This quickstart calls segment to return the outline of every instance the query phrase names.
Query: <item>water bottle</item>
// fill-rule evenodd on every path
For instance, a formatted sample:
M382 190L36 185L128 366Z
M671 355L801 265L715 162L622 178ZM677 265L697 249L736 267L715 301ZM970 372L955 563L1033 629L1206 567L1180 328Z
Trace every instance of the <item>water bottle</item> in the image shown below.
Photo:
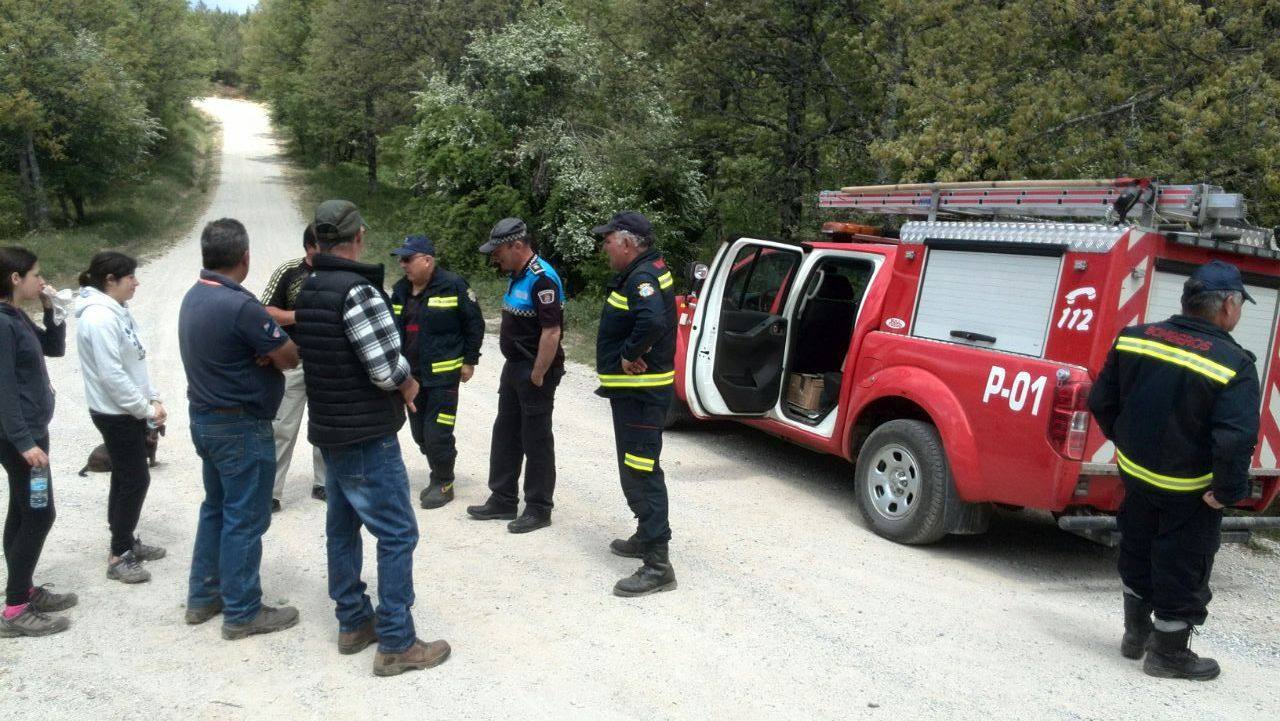
M49 495L49 471L47 466L43 467L33 467L30 472L29 489L29 501L31 509L42 509L48 507Z

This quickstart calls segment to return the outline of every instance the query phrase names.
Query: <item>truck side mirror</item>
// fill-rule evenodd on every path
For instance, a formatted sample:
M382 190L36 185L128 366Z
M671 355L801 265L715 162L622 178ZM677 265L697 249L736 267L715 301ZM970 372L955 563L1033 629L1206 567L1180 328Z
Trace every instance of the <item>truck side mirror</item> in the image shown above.
M691 262L686 265L685 277L688 281L691 295L697 295L701 287L705 281L709 273L709 269L707 265L699 262Z

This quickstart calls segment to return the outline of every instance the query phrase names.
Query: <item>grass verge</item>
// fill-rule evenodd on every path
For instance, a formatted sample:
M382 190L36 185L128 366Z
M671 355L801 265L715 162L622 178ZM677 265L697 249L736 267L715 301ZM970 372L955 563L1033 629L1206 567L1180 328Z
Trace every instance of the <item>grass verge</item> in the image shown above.
M340 164L294 170L294 177L299 185L300 201L304 216L309 216L316 205L327 199L342 198L357 204L369 229L366 239L366 261L387 264L387 281L389 285L399 278L399 270L391 265L388 254L407 235L418 233L432 234L431 228L423 226L417 215L418 204L409 190L383 181L373 193L369 191L363 166L352 164ZM563 345L569 359L594 366L596 330L603 301L600 297L583 293L571 296L566 303ZM487 321L497 321L501 312L501 298L507 282L494 271L464 274L475 291ZM445 257L441 267L450 267Z
M88 206L84 224L41 231L4 239L0 242L26 247L38 255L45 278L57 287L72 287L94 253L105 248L116 249L141 258L166 248L186 232L207 206L216 183L221 140L219 124L193 108L171 131L166 148L150 159L142 169L136 182L122 183ZM61 220L55 203L55 223Z

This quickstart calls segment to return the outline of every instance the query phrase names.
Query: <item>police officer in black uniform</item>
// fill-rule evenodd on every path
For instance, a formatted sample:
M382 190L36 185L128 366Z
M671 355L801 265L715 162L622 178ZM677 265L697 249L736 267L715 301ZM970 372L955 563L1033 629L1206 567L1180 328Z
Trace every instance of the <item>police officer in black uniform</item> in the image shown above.
M600 385L595 393L610 399L619 471L625 499L637 520L637 529L630 538L613 540L610 551L620 556L643 559L643 565L632 575L617 582L613 592L620 596L638 596L675 589L677 584L668 550L671 532L668 520L668 496L660 460L664 421L674 393L674 363L676 320L674 280L662 256L653 246L652 224L639 212L625 211L615 214L606 224L593 229L594 234L603 236L603 250L617 275L609 283L597 337L597 367Z
M402 246L393 251L406 275L392 287L392 306L401 335L404 354L420 384L420 390L408 418L413 438L428 461L430 472L429 484L420 494L420 505L427 509L439 508L454 499L454 469L456 457L455 428L460 384L469 381L479 360L485 325L474 292L460 275L437 267L434 243L425 234L405 237Z
M563 323L564 293L562 282L553 267L535 253L527 227L520 218L504 218L493 227L488 241L478 250L491 255L491 262L510 278L503 302L499 347L505 359L500 378L498 404L491 445L489 486L492 493L485 504L467 507L468 515L479 520L509 519L508 530L513 533L527 533L550 525L556 475L552 418L555 391L564 373L564 353L560 342ZM516 513L522 464L524 468L525 511L517 518Z
M1126 492L1118 520L1121 533L1119 571L1124 587L1125 632L1120 649L1127 658L1141 658L1145 651L1144 672L1156 677L1210 680L1220 674L1218 663L1189 651L1188 642L1194 626L1204 624L1211 595L1208 582L1219 543L1222 509L1246 498L1249 492L1248 470L1259 430L1260 391L1254 357L1228 334L1238 324L1244 299L1252 302L1236 266L1215 260L1197 269L1183 286L1182 313L1161 322L1130 327L1122 330L1090 395L1089 406L1106 437L1115 443L1117 461Z

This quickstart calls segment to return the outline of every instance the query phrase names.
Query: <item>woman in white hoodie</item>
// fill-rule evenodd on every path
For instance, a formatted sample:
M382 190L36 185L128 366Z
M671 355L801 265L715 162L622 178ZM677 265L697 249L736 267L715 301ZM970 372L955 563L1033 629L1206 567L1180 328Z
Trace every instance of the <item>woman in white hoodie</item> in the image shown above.
M150 580L150 574L140 563L164 557L165 549L142 544L135 532L150 482L146 444L147 424L162 425L168 415L148 375L145 349L136 323L125 303L132 299L139 284L135 274L137 263L133 258L115 251L103 251L94 256L87 271L81 274L77 310L77 344L91 418L102 435L112 462L107 514L111 535L107 578L131 584Z

